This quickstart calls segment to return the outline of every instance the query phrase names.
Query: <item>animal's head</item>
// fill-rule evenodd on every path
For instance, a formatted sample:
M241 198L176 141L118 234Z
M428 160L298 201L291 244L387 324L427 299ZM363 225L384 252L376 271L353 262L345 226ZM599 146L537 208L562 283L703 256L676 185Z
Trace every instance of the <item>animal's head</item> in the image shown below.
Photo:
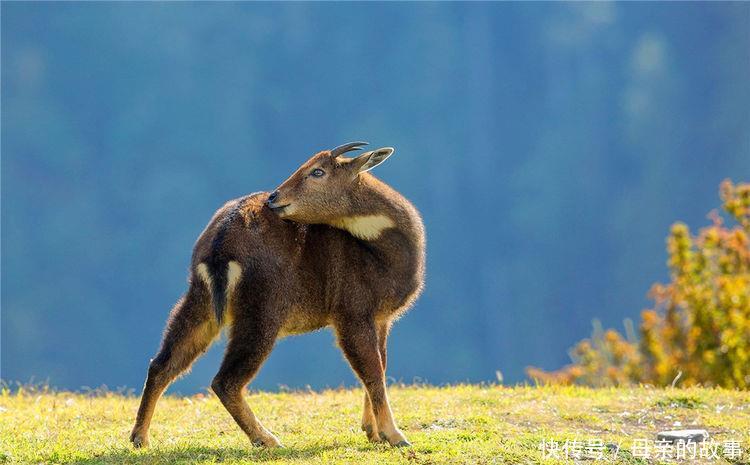
M361 149L367 142L353 142L325 151L319 152L307 161L269 196L267 205L282 218L302 223L327 223L348 214L351 207L351 193L358 182L360 175L383 162L394 152L394 148L386 147L363 153L356 157L343 157L345 153Z

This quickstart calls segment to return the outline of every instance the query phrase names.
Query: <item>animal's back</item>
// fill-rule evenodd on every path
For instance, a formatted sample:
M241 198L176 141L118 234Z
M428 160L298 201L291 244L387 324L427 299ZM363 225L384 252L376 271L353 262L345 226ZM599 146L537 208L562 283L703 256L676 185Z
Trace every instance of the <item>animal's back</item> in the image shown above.
M267 253L269 248L280 246L284 241L285 233L293 233L294 228L264 207L264 203L268 196L267 192L258 192L228 201L214 215L198 239L194 248L192 263L194 267L200 263L215 258L221 261L233 260L240 260L249 256Z
M240 284L249 282L248 272L256 284L268 279L290 265L288 258L294 244L293 238L296 228L293 224L284 221L264 207L268 192L259 192L231 200L222 206L214 215L198 239L194 248L191 269L191 279L202 279L210 288L213 305L217 320L221 322L227 307L226 297Z

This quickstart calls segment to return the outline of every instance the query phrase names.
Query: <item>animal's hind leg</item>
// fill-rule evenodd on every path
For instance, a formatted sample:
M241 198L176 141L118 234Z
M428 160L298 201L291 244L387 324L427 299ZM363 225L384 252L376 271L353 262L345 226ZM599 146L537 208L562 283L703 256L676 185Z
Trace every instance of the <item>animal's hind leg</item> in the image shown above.
M225 356L220 369L212 383L212 388L230 414L255 446L277 447L281 446L279 440L262 425L243 398L243 392L245 387L255 375L273 348L280 325L265 309L252 306L252 312L247 308L235 318Z
M193 284L186 295L178 301L170 314L158 354L150 363L135 424L129 440L137 447L146 446L148 442L148 431L153 413L158 399L175 378L188 369L195 359L205 352L218 333L219 328L211 311L209 291L201 284Z

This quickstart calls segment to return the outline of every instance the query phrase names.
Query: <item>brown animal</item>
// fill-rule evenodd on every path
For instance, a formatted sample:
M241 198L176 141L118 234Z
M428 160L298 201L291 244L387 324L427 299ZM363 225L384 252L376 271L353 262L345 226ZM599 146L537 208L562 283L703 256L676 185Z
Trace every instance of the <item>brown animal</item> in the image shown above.
M392 323L410 307L422 290L425 264L425 239L422 221L413 205L393 189L367 172L393 154L393 148L380 148L349 159L341 155L359 149L367 143L354 142L314 155L272 193L255 193L226 203L214 216L194 246L188 290L171 311L158 354L150 363L136 422L129 439L137 448L148 444L148 430L156 402L169 384L206 350L225 325L230 336L223 362L211 386L225 407L254 445L281 446L277 438L261 425L241 395L279 338L332 326L344 355L366 389L362 427L371 442L384 441L396 446L409 446L409 442L396 426L388 400L385 380L387 336Z

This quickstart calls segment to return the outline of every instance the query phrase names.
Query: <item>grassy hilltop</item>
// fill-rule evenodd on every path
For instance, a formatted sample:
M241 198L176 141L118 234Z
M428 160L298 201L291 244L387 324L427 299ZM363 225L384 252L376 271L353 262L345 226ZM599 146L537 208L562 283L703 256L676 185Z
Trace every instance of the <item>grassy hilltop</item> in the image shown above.
M114 393L90 395L63 392L25 391L0 393L0 463L90 464L305 463L407 464L574 463L570 460L545 458L540 446L542 440L621 443L621 449L616 459L610 451L604 454L606 461L587 459L582 463L655 463L659 461L634 458L629 452L634 439L654 439L658 430L701 427L707 429L716 441L740 440L743 457L730 463L750 462L750 392L707 389L594 389L571 387L540 388L461 385L449 387L391 387L390 392L397 421L414 446L406 450L368 443L359 428L363 390L249 394L249 402L259 417L284 443L285 449L265 450L252 447L213 394L188 397L166 396L159 404L151 430L151 448L134 451L127 440L139 399ZM723 458L697 459L682 463L729 463Z

